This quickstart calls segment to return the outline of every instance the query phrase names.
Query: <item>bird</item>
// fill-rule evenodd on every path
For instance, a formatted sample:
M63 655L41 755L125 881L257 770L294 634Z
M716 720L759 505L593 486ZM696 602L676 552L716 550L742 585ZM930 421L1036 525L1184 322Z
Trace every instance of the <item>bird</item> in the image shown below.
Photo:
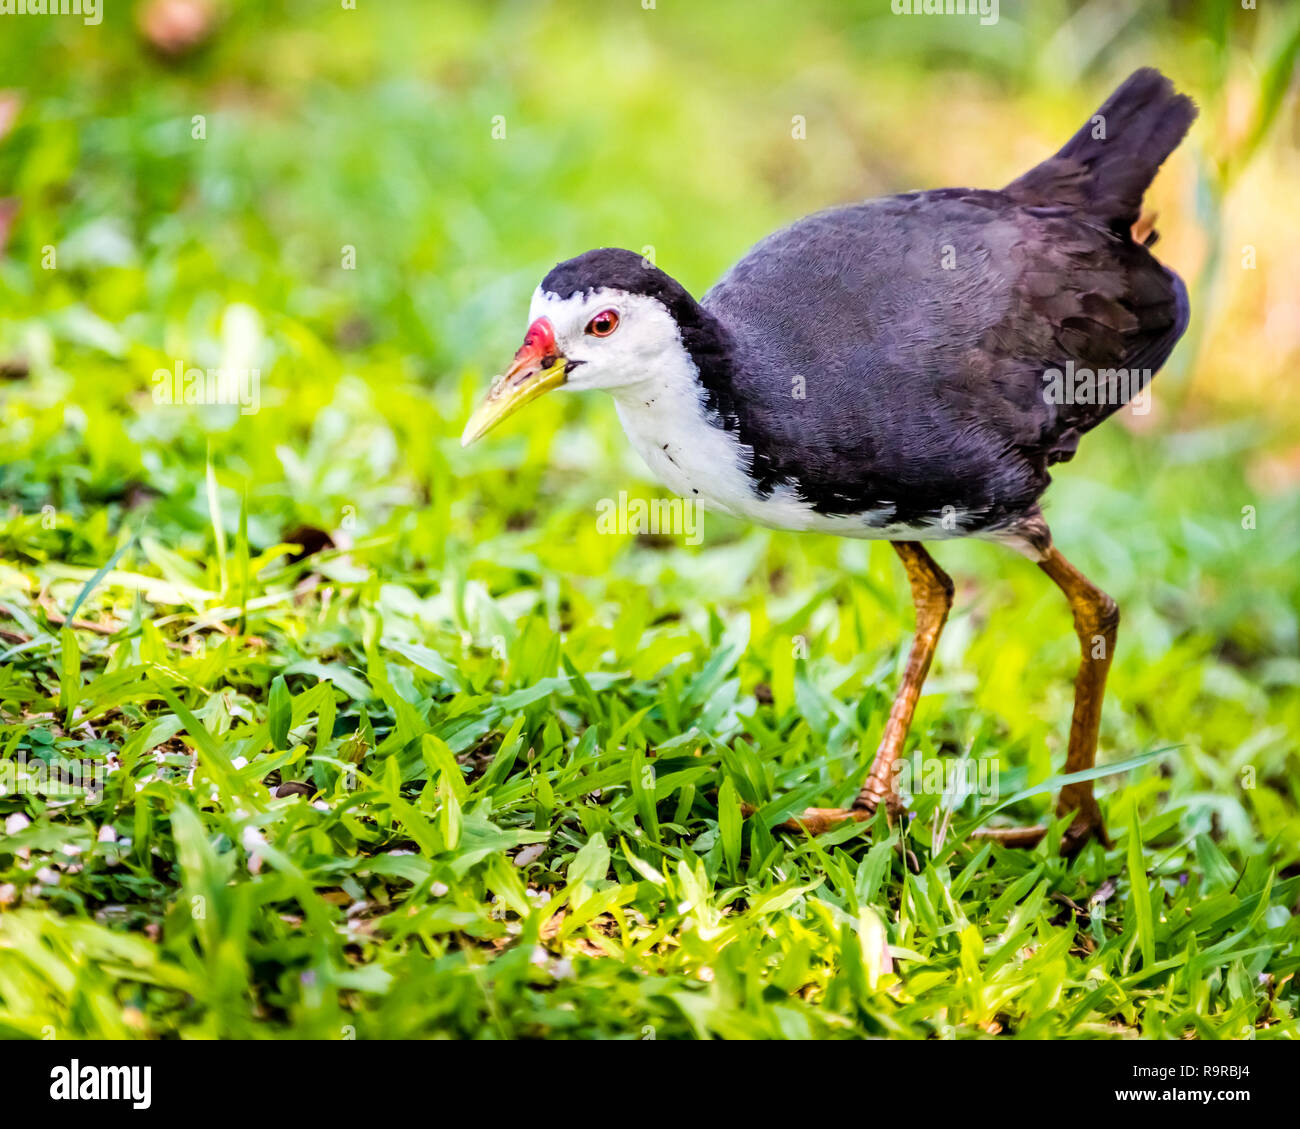
M1189 297L1182 279L1149 250L1157 237L1142 197L1197 116L1196 104L1159 71L1143 67L1125 79L1060 150L1001 189L944 188L909 192L830 208L800 219L758 242L700 299L640 253L598 248L556 264L533 293L523 345L464 426L464 447L551 389L607 390L631 444L662 484L688 500L767 527L890 541L910 583L917 625L899 687L858 795L849 808L809 808L782 825L815 835L883 808L891 821L905 811L897 772L914 711L953 600L954 585L924 544L966 536L998 543L1037 564L1068 601L1081 651L1065 763L1066 775L1085 773L1095 765L1103 697L1117 637L1120 610L1056 546L1040 505L1053 465L1071 460L1081 438L1146 388L1189 325ZM1062 852L1073 855L1092 839L1110 845L1092 778L1064 785L1057 800ZM1010 846L1036 846L1049 830L1040 826L981 829Z

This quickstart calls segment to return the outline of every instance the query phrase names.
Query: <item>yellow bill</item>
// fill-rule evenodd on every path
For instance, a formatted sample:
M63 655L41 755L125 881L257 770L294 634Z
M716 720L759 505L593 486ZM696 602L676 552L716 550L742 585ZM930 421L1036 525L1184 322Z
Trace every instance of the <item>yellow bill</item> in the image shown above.
M529 328L524 344L516 354L511 367L495 381L485 398L468 420L461 439L462 447L467 447L509 416L550 390L564 384L567 377L568 361L557 352L554 331L548 319L539 317Z

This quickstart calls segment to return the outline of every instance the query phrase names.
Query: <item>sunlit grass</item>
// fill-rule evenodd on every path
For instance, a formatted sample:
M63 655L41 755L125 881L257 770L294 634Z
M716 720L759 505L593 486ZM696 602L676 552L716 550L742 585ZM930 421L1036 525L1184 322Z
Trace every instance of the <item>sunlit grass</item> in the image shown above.
M1155 383L1155 420L1107 424L1057 476L1046 509L1061 548L1120 602L1124 615L1102 731L1103 762L1160 755L1099 785L1115 844L1066 863L1050 841L1030 854L982 844L968 834L998 801L1051 782L1063 759L1077 646L1061 596L1029 563L987 544L943 544L935 553L958 582L957 602L908 749L997 766L998 797L917 795L907 827L853 826L811 842L770 830L786 810L850 797L886 717L912 626L907 587L887 546L769 533L706 514L704 545L597 533L597 503L623 489L652 493L606 401L554 397L466 453L456 441L472 400L516 344L530 291L552 261L593 244L654 245L661 264L700 291L752 241L790 217L852 196L951 181L999 183L1046 146L999 123L1033 116L1034 135L1063 137L1124 66L1100 63L1065 89L1037 70L1066 8L1045 3L1021 24L1005 13L994 50L831 8L770 7L722 25L676 8L579 22L524 5L441 5L433 28L396 3L356 24L244 4L200 58L166 68L142 55L126 25L82 45L67 27L41 31L52 55L0 44L22 110L0 145L0 193L23 203L0 273L0 767L69 759L105 771L92 799L24 790L0 798L0 1034L34 1037L265 1036L966 1037L992 1034L1268 1038L1296 1035L1300 689L1300 493L1286 471L1294 397L1247 401L1224 358L1256 356L1273 314L1222 273L1234 318L1197 306L1207 337ZM1239 235L1219 228L1240 193L1294 193L1296 172L1280 154L1293 105L1269 86L1258 100L1277 128L1213 186L1223 204L1201 214L1168 187L1159 249L1195 278L1178 249ZM153 371L237 357L261 369L259 411L156 405ZM1178 81L1218 91L1203 34L1154 13L1125 35L1136 66L1158 50L1186 63ZM1279 215L1261 293L1273 294L1296 227ZM1051 819L1050 786L995 814L1000 822ZM1277 349L1251 379L1292 380ZM961 73L962 107L925 75ZM791 142L791 114L810 115L807 146ZM1253 51L1254 39L1230 28L1221 51ZM945 104L963 124L939 145ZM1174 186L1202 176L1190 155Z

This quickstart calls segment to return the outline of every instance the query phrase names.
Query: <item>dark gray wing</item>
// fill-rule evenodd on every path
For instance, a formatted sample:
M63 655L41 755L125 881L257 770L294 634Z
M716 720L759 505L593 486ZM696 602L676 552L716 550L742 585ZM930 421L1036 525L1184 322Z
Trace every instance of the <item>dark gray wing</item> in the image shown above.
M890 198L810 216L761 242L704 297L702 304L733 332L737 362L716 401L754 453L753 472L763 490L787 483L823 513L853 513L892 507L891 520L908 523L937 519L951 506L980 527L1027 510L1047 483L1043 462L1032 455L1050 429L1051 412L1041 395L1041 381L1024 365L993 369L1000 357L985 353L985 346L1000 335L1013 352L1020 337L1017 284L1028 234L1013 218L1009 202L993 193L948 192Z

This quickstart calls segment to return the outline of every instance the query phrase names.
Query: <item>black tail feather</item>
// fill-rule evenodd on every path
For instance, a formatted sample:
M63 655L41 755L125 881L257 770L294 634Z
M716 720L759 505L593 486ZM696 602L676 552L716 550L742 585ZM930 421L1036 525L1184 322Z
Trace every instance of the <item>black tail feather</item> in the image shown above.
M1139 219L1142 197L1163 162L1182 140L1198 113L1189 97L1176 92L1170 80L1152 67L1135 71L1079 130L1058 153L1008 185L1005 191L1018 200L1032 205L1071 204L1101 219L1118 232L1130 229Z

